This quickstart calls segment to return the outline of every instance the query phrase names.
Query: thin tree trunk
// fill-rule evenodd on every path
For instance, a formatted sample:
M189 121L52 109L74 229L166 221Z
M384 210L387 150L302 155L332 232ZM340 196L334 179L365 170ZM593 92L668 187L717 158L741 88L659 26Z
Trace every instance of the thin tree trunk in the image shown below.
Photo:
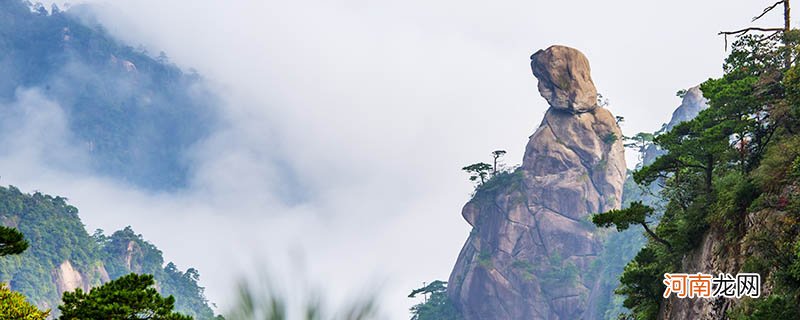
M783 0L784 8L784 31L783 38L784 46L786 51L784 54L784 67L787 69L791 67L792 56L790 47L790 43L788 41L788 33L791 28L790 21L791 23L791 19L790 0Z
M648 227L646 223L641 223L647 233L656 241L666 246L666 247L670 252L673 250L671 244L665 240L659 237Z
M791 31L790 30L791 26L790 25L790 18L791 20L790 12L790 2L789 0L785 0L784 3L784 28L785 32Z
M707 155L707 162L705 166L705 184L707 196L709 202L711 199L711 194L713 190L713 175L714 163L714 159L713 155Z

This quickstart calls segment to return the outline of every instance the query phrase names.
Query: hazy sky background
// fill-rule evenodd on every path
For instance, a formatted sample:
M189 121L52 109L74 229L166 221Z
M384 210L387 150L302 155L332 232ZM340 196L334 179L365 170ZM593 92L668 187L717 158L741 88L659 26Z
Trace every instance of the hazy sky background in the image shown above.
M191 186L179 192L155 194L102 178L72 173L48 165L53 150L78 162L86 155L74 154L57 101L47 101L32 88L20 90L17 104L43 106L36 116L19 116L25 130L18 151L0 153L4 184L65 196L80 209L86 228L113 231L129 224L164 251L165 258L183 268L198 267L209 298L226 310L235 280L258 264L275 279L305 276L313 286L323 288L336 301L368 290L379 291L382 308L389 319L407 319L412 300L405 296L424 281L447 278L470 229L459 213L472 189L460 167L479 161L489 162L492 149L507 149L506 163L519 164L529 135L536 129L548 105L539 95L528 64L531 53L556 43L580 48L589 58L598 90L610 100L610 111L626 118L622 128L627 135L658 129L680 102L674 92L720 74L725 45L717 31L743 27L770 2L762 1L336 1L225 1L87 0L96 5L98 18L113 35L134 46L142 43L152 54L164 50L174 63L204 74L224 100L224 128L196 146L190 156L195 166ZM764 19L760 25L781 25L777 12Z

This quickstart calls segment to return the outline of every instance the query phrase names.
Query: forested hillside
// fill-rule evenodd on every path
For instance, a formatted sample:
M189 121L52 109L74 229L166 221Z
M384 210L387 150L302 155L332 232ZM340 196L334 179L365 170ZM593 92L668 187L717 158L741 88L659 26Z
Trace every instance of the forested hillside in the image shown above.
M710 106L692 120L679 124L655 137L654 143L664 154L635 172L632 177L640 185L658 184L664 205L663 215L651 204L642 202L622 210L613 210L595 217L595 223L605 226L614 225L621 230L632 224L649 224L654 231L648 235L649 242L624 269L617 292L625 296L624 304L631 311L628 317L638 319L674 318L687 319L798 319L800 314L800 229L797 223L800 218L800 139L800 67L794 62L798 55L798 31L786 29L770 35L744 35L735 42L730 56L725 60L723 77L703 82L701 89ZM674 296L664 300L663 274L675 272L732 273L759 273L764 281L760 298L724 299L679 299Z
M78 215L78 209L68 204L65 198L36 193L26 194L13 187L0 187L0 224L16 228L23 233L30 246L24 253L0 258L0 282L8 283L10 289L24 294L28 299L42 308L55 310L60 303L62 292L80 288L86 291L101 284L131 273L153 274L161 294L174 296L176 310L199 319L212 319L214 315L203 293L203 288L198 285L199 275L197 270L190 268L184 272L180 270L171 262L164 265L163 253L128 227L107 236L98 231L93 235L88 234Z
M200 77L195 73L185 73L170 62L164 53L155 54L120 43L108 35L102 27L92 21L90 13L81 7L74 7L64 13L55 6L50 10L18 0L0 1L0 83L0 114L5 118L12 118L24 110L15 109L13 102L17 99L19 90L34 89L60 106L66 116L70 132L74 137L73 148L89 155L87 167L94 172L123 180L141 187L163 190L182 188L186 183L190 166L185 152L194 144L208 134L214 124L213 120L215 97L203 87ZM0 129L6 132L17 131L18 123L2 121ZM50 163L55 166L74 166L74 163Z

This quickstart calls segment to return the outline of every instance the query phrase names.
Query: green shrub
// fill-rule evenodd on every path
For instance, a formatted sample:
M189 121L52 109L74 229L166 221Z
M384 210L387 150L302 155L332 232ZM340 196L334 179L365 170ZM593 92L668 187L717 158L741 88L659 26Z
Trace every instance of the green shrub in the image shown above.
M792 298L777 294L773 294L767 297L756 299L747 299L740 305L728 312L728 316L733 320L764 320L787 319L800 319L800 310L796 301Z
M522 182L522 171L518 170L511 171L499 171L495 174L490 176L488 180L476 187L474 198L492 198L503 190L511 189L520 187Z
M717 190L717 199L708 217L708 223L722 227L727 233L728 239L732 239L741 233L741 229L744 218L752 204L760 195L759 189L753 182L738 171L732 171L715 180L714 188Z
M481 251L478 255L477 260L478 264L483 267L489 269L487 268L492 268L493 266L491 259L491 252Z
M602 137L602 140L605 144L610 145L617 141L618 139L617 135L616 134L612 132L607 134Z
M32 304L28 302L24 296L20 293L12 291L3 283L0 283L0 319L31 320L45 320L49 315L51 311L42 311Z
M796 179L798 172L800 172L800 136L790 136L768 147L762 160L759 167L752 172L753 181L760 189L769 192L778 190L792 179Z
M515 259L512 264L512 268L519 270L520 273L525 281L532 281L536 278L534 274L535 270L534 266L531 262L523 260Z
M791 175L794 179L798 179L796 178L800 177L800 156L796 157L792 164L791 169Z

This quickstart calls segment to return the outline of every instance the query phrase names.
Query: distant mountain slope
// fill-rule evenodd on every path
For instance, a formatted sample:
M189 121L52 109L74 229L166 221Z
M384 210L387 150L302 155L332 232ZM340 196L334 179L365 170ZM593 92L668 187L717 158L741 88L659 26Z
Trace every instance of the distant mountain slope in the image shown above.
M176 296L176 311L191 315L196 319L214 319L214 314L203 294L203 288L198 285L199 275L197 270L190 268L186 272L181 271L171 262L165 265L161 251L138 235L129 227L105 237L100 231L91 236L86 232L75 207L68 205L65 198L46 195L39 193L25 194L13 187L0 187L0 224L18 228L30 243L29 249L21 255L8 256L0 259L0 282L7 282L12 290L19 291L40 307L56 310L63 292L81 288L86 290L132 272L152 274L156 277L157 287L162 294Z
M708 108L707 101L704 97L699 85L685 90L683 94L681 105L674 111L669 122L664 124L661 129L654 133L656 135L667 132L677 125L682 122L691 120L697 116L699 112ZM651 143L647 148L643 156L643 165L649 165L658 157L666 153L665 151L661 150L655 145Z
M141 49L134 49L115 40L99 26L87 26L70 11L83 11L78 7L65 13L55 8L50 12L18 0L0 1L0 82L0 108L10 108L19 89L36 88L49 99L59 104L63 109L75 140L75 147L89 154L89 168L97 173L118 178L141 187L160 190L182 188L186 183L190 166L186 158L186 151L195 143L207 135L213 126L215 97L203 87L201 79L194 73L187 74L169 62L163 53L154 58ZM0 130L11 132L16 129L7 125Z

